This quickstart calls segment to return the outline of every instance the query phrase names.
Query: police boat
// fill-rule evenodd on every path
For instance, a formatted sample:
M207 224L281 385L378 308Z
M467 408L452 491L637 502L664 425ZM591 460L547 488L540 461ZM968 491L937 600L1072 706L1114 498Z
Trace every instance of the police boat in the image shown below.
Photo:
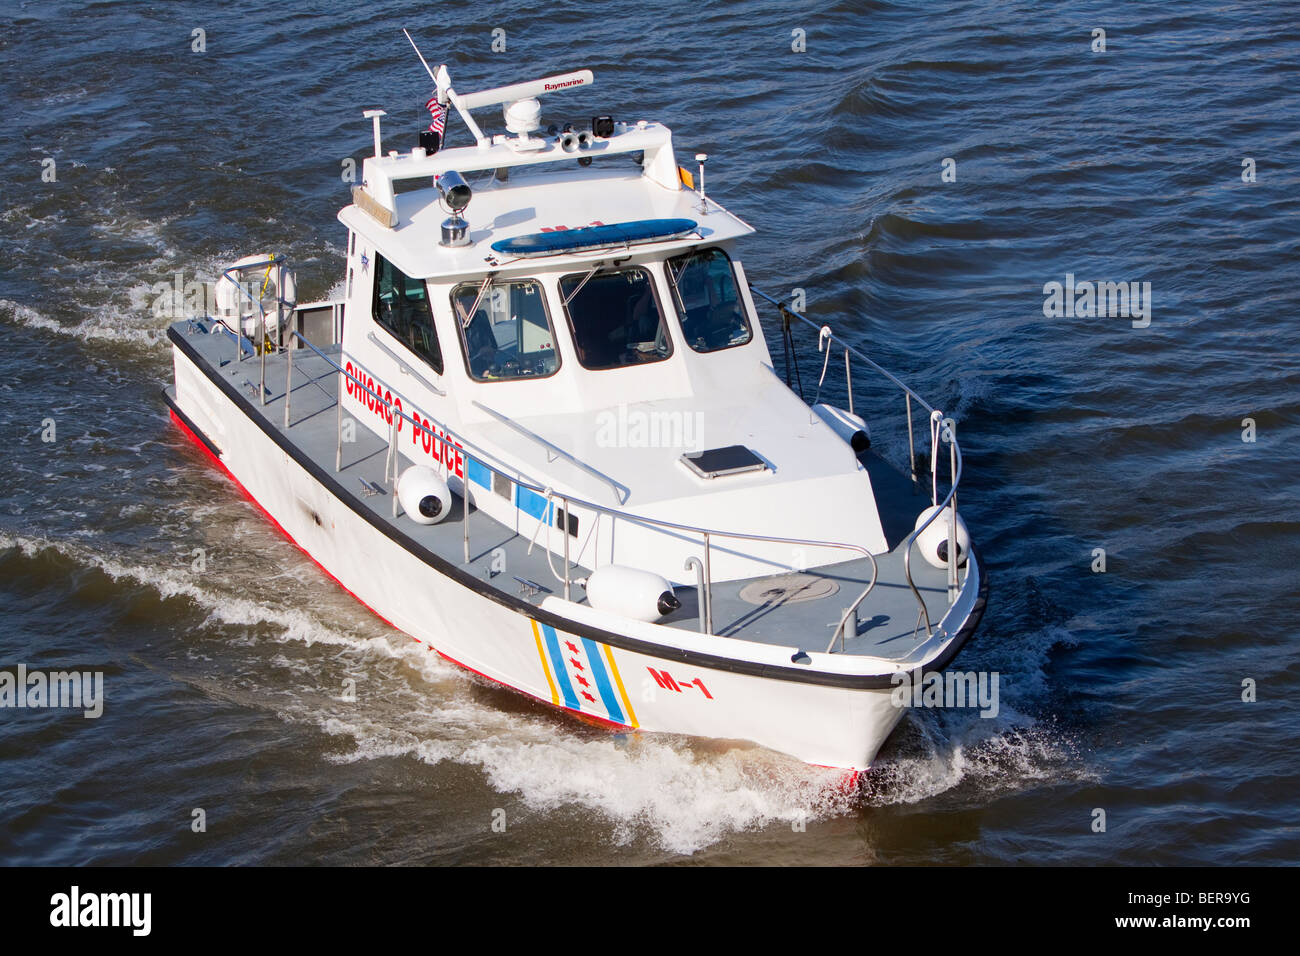
M395 627L459 666L544 703L611 728L750 742L815 765L867 769L905 712L896 692L944 669L977 627L986 602L986 575L956 507L963 462L954 422L828 326L750 286L738 247L755 230L705 193L703 154L690 169L679 166L668 127L603 115L543 132L540 99L573 101L594 82L587 70L471 93L457 92L445 66L432 70L431 122L410 149L382 149L382 110L369 110L375 147L338 218L347 237L342 294L336 301L297 303L292 264L273 253L245 256L221 274L213 314L171 325L175 381L163 393L174 419L327 574ZM789 377L797 351L820 377L811 403ZM470 140L452 148L442 141L454 110ZM787 357L777 372L758 304ZM907 459L900 470L878 453L885 444ZM820 401L829 379L846 408ZM486 130L489 108L504 131Z

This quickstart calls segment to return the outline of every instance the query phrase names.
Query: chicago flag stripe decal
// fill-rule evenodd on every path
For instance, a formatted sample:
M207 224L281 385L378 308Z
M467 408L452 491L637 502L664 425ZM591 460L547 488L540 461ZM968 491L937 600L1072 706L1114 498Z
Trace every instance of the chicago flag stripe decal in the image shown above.
M559 633L551 626L531 621L540 660L554 704L633 727L638 726L625 688L609 648L592 640Z

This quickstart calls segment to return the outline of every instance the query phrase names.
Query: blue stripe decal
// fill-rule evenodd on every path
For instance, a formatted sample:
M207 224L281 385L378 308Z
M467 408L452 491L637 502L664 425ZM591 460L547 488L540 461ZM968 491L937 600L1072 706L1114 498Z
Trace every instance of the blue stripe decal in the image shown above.
M469 480L482 487L490 490L491 486L491 471L483 464L476 460L468 457L465 462L466 474Z
M516 485L516 507L538 520L550 521L550 506L546 497L521 486Z
M626 723L610 682L606 667L597 644L588 638L584 637L581 639L601 696L610 719L619 723Z
M566 706L572 709L581 711L581 707L574 692L560 648L556 631L550 625L542 625L548 651L551 657L553 669Z

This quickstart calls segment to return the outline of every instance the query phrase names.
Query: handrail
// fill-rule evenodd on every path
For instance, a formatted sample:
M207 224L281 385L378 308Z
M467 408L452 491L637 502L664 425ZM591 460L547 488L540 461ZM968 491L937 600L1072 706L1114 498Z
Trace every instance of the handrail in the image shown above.
M927 608L912 578L910 567L912 548L917 538L934 520L948 511L950 502L952 502L952 514L949 519L950 528L949 543L949 563L954 566L957 560L955 542L955 520L956 516L955 497L957 486L961 476L962 460L961 453L954 436L950 445L955 457L955 468L949 490L943 501L924 523L913 532L908 539L904 555L904 567L907 583L917 599L926 623L927 635L932 635L933 631ZM952 571L956 568L950 568L950 588Z
M446 397L446 391L430 382L414 369L402 358L381 341L374 332L370 332L366 335L368 340L397 363L399 372L411 376L418 382L440 397Z
M929 412L935 411L918 393L851 344L835 336L832 331L831 338L855 356L869 365L915 399ZM811 327L819 330L823 328L801 313L789 309L785 304L752 285L748 289L779 308L783 314L792 315Z
M558 446L550 442L508 416L489 407L477 400L473 400L472 404L521 435L544 447L556 456L562 458L609 485L613 490L619 504L625 503L630 495L630 489L611 477L582 461Z
M958 561L956 542L956 494L962 474L963 460L952 423L943 424L941 414L913 389L850 343L836 337L829 327L817 323L754 286L749 284L749 290L778 308L783 317L794 316L809 326L818 330L818 346L820 352L824 342L827 356L822 375L824 381L832 341L845 349L846 383L852 408L852 384L849 355L855 356L900 388L905 393L909 449L909 468L914 484L916 480L916 460L911 405L913 398L928 412L932 420L938 416L950 447L950 479L948 492L940 503L932 492L931 499L936 508L926 520L908 536L904 556L904 569L907 582L918 602L920 609L918 624L924 620L928 637L933 635L933 628L928 609L911 574L911 552L917 539L940 515L949 514L948 571L950 601L956 594ZM938 438L936 433L930 452L933 469L938 451ZM856 609L856 605L845 612L840 629L850 613Z
M851 618L856 620L856 611L868 594L874 587L878 573L878 568L873 556L872 563L872 578L866 590L844 611L827 647L827 653L832 653L834 644L837 637L841 640L841 649L844 650L843 636L846 625Z
M429 418L423 423L417 423L412 416L390 402L386 402L381 394L367 386L361 379L346 370L295 329L289 329L289 333L344 377L352 382L355 388L365 390L390 412L409 422L417 432L430 431L428 425L435 425L451 438L444 438L435 432L431 433L432 440L464 450L471 449L476 460L495 473L508 476L503 470L487 463L493 456L485 450L481 449L436 419ZM512 478L516 483L532 490L543 491L542 486L520 478ZM340 392L343 385L340 378Z
M878 566L874 555L864 547L849 543L763 535L743 532L717 530L635 514L580 498L566 495L564 499L567 525L568 508L574 505L657 531L667 530L702 535L704 547L705 604L711 607L710 539L714 537L730 538L799 547L827 547L857 552L870 563L872 570L870 582L849 610L856 609L873 589L878 577ZM294 328L288 332L358 388L365 390L395 417L390 432L390 456L395 440L397 416L410 422L413 428L428 432L427 424L436 425L442 434L434 430L431 435L434 441L456 447L470 460L476 460L491 472L508 478L519 486L549 498L557 494L553 489L506 472L488 462L488 454L441 423L431 419L420 425L404 410L384 400L380 394L325 354ZM847 611L832 636L832 644L841 634L847 615ZM566 559L564 583L568 586L569 564ZM468 523L466 517L465 530L467 556L468 552ZM342 388L340 383L340 408Z

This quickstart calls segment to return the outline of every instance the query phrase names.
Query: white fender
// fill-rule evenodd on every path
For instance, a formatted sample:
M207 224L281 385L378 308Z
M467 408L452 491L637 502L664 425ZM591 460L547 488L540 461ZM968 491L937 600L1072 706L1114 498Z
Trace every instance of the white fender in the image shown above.
M856 454L870 447L869 429L865 420L858 415L824 403L819 403L813 406L814 412L853 449Z
M397 483L397 495L399 503L409 518L419 524L430 525L440 522L450 511L452 496L447 484L437 472L427 466L415 465L407 468L400 476Z
M680 602L675 596L671 585L667 580L655 573L621 565L605 565L592 572L585 584L587 599L593 608L644 622L653 622L680 607Z
M916 546L924 558L932 565L938 568L948 568L947 555L951 506L940 515L917 537ZM966 525L961 516L956 516L956 537L958 566L964 566L970 547L970 540ZM921 513L914 526L914 531L922 525L930 516L940 511L939 506L931 506Z

